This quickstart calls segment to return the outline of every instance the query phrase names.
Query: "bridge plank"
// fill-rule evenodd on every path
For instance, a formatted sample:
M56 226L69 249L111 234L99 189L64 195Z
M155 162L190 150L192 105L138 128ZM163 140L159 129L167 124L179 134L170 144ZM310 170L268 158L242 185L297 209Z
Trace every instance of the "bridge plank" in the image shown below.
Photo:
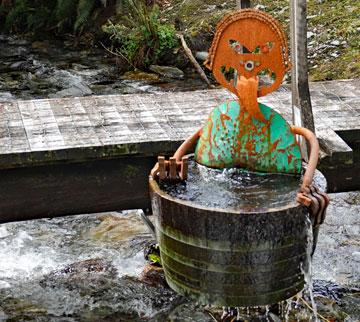
M152 142L160 142L152 153L156 154L164 151L162 142L183 140L203 123L211 109L226 100L234 99L230 93L222 89L187 92L135 95L123 95L97 96L77 98L22 101L7 103L0 103L0 168L7 168L32 165L39 163L62 161L60 150L71 150L72 161L82 161L84 157L84 150L99 151L92 154L87 153L87 158L109 157L105 151L112 145L112 157L130 153L127 147L132 145L131 153L142 154L139 143ZM329 128L334 131L356 129L360 129L359 88L359 80L352 81L326 82L312 84L312 99L316 123L317 135L330 143L334 140L334 145L339 152L352 151L335 136L329 141ZM261 101L275 108L291 122L290 95L289 90L283 89L261 99ZM23 154L19 163L18 153ZM345 86L351 90L344 92ZM32 156L36 152L36 159Z
M212 109L223 101L235 98L232 94L222 89L201 91L136 95L116 95L61 99L51 99L0 103L0 168L8 168L64 161L64 156L71 156L71 161L82 161L89 158L98 159L133 154L150 153L146 143L152 146L152 155L171 151L166 150L167 142L178 142L183 140L201 126ZM360 129L359 80L326 82L310 84L317 134L321 142L326 142L326 150L332 154L348 152L351 159L351 148L334 132ZM277 109L287 120L291 122L291 99L289 89L284 88L265 97L261 101ZM159 142L154 147L150 142Z

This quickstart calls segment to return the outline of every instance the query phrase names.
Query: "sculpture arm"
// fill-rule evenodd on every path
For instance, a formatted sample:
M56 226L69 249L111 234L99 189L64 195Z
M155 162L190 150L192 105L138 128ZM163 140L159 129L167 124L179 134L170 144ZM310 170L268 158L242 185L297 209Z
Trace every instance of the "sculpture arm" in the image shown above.
M202 128L200 128L191 136L184 141L176 151L173 156L174 157L175 157L177 161L181 161L182 156L184 156L187 152L188 151L195 146L201 134L202 130Z
M170 162L168 161L163 160L160 165L158 161L149 174L153 177L155 177L160 170L160 167L164 167L164 172L168 165L168 167L176 167L175 171L175 175L179 165L181 169L187 169L187 167L183 167L182 163L184 162L182 158L189 150L195 146L201 134L202 128L200 128L192 135L184 141L176 151L173 156L174 157L170 158ZM186 177L187 173L181 173L181 177ZM171 163L171 159L175 159L175 163ZM170 171L171 173L171 168Z
M291 130L294 134L298 134L304 137L309 142L310 148L310 154L307 168L304 175L303 182L301 187L301 191L304 191L305 188L310 186L312 182L314 173L315 172L318 161L319 151L319 144L317 139L314 133L311 131L305 128L296 126L291 126Z

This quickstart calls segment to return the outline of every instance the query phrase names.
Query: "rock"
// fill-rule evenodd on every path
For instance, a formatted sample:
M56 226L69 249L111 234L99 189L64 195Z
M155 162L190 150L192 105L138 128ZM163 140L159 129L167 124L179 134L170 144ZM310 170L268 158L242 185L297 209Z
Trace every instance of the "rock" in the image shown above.
M44 276L42 280L38 283L44 288L48 287L55 288L60 285L70 290L75 289L86 290L90 292L94 290L98 290L101 288L108 287L111 282L117 275L117 271L111 263L99 258L95 258L73 263L59 270L56 270Z
M202 10L205 12L211 12L215 10L217 6L215 5L207 5L207 7Z
M8 41L9 44L13 46L27 46L29 45L29 41L25 39L11 38L9 38Z
M28 63L25 61L17 61L19 62L12 63L9 67L10 69L15 70L21 70L25 69L26 66L27 68Z
M140 81L138 80L149 81L155 81L159 80L159 75L157 74L152 73L148 73L141 71L128 71L123 74L121 78L124 79L131 80L135 80Z
M76 70L74 71L79 71L87 69L90 69L90 67L88 66L76 63L72 63L71 65L72 69Z
M201 61L205 61L206 60L208 56L208 52L204 51L199 51L195 53L196 60L197 59Z
M168 287L167 283L165 279L164 272L162 267L158 267L148 264L144 267L144 268L139 278L140 281L149 285L156 287L162 286L163 287Z
M167 78L182 79L184 78L184 72L179 69L175 67L167 66L152 65L148 68L152 71L160 75Z
M167 320L167 321L172 322L196 322L200 321L205 322L211 322L215 320L213 318L209 313L201 311L198 309L196 309L196 305L193 304L195 303L185 303L181 305L180 305L174 310L172 311Z
M148 234L149 232L148 228L142 221L139 215L134 211L133 212L125 215L108 214L100 218L101 222L100 224L89 231L88 236L92 239L96 240L111 241L122 241L129 240L141 234Z
M45 40L46 41L34 41L31 45L32 49L45 53L48 53L49 47L49 41Z
M1 58L14 59L14 57L18 57L27 58L29 54L29 49L26 47L18 46L20 47L16 47L8 46L10 47L1 48Z
M340 41L338 40L334 40L333 42L332 40L330 44L334 46L339 46L340 45Z
M8 317L8 321L45 321L44 319L46 316L47 311L40 306L35 305L29 300L15 298L11 297L7 297L2 301L1 306L0 316L0 319L2 314Z
M10 93L12 92L0 92L0 101L6 101L13 100L16 98ZM0 233L0 239L1 237L1 231Z
M4 238L10 235L10 234L6 228L7 227L0 226L0 238ZM0 94L0 100L1 98L1 92Z
M264 10L267 8L263 5L259 4L257 4L254 8L258 10Z
M77 84L76 84L71 87L67 88L57 92L54 94L50 94L49 96L50 98L67 97L79 97L87 95L91 95L92 93L91 89L85 84L81 82Z
M311 31L308 31L307 34L307 39L308 39L312 38L315 34Z

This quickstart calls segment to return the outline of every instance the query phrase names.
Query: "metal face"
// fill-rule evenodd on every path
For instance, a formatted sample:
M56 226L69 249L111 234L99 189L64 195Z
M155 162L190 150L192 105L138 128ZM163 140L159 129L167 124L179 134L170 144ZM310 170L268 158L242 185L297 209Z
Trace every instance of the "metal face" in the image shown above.
M250 9L246 9L232 13L227 16L218 24L212 45L209 51L209 56L205 64L212 71L214 76L219 83L237 95L239 95L236 89L236 77L243 76L248 79L257 76L266 71L270 71L276 78L270 86L265 86L259 89L258 96L263 96L275 90L280 86L286 71L290 68L288 57L288 50L284 32L279 23L269 15L258 10Z

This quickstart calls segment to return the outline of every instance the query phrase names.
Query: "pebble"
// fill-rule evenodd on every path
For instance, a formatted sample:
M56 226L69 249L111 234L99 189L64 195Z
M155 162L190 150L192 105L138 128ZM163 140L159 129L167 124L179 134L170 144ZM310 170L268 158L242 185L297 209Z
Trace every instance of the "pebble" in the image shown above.
M6 228L7 227L4 227L0 226L0 238L4 238L10 235L10 234Z
M308 39L313 37L315 34L313 32L309 31L307 33L307 37Z
M339 46L340 45L340 41L339 40L335 40L330 43L330 44L335 46Z
M57 92L54 94L50 94L49 96L50 98L63 97L80 97L93 94L92 93L91 89L84 83L82 81L81 83L75 84L71 87L67 88Z
M352 253L352 255L355 259L360 261L360 251L356 251Z
M255 9L261 10L265 10L267 8L263 5L259 4L255 6Z

